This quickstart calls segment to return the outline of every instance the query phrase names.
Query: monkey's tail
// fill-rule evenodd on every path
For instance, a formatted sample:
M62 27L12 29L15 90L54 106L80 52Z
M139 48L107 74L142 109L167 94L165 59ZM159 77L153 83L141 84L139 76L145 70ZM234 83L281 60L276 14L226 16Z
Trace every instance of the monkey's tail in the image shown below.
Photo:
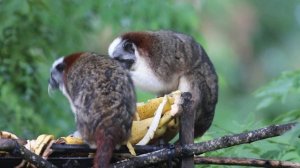
M97 147L96 154L94 158L94 163L93 167L96 168L109 168L110 162L115 146L114 140L108 135L106 135L104 130L102 129L98 129L96 132L96 143Z

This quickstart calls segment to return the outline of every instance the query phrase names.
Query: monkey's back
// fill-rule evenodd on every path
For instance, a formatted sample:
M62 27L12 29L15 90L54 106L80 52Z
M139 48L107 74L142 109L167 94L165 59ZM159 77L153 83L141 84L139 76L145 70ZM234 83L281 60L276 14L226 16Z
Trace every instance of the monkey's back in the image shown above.
M82 56L69 70L68 74L65 78L67 81L67 90L72 100L76 110L75 114L76 118L77 127L84 140L91 144L95 144L95 132L99 129L103 129L105 135L115 139L117 144L123 142L129 137L134 113L135 113L136 105L135 94L133 84L127 71L123 69L118 62L93 53L90 53Z

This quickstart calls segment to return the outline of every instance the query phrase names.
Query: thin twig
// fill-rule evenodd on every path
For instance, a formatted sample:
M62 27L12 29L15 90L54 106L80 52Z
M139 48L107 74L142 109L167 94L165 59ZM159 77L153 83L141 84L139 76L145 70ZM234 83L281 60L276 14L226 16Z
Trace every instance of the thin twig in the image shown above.
M296 125L296 123L288 123L290 124L274 125L252 131L247 132L218 138L205 142L198 143L181 146L176 146L173 148L159 150L151 153L145 154L129 159L118 162L113 165L115 167L121 167L144 166L156 163L165 161L171 158L183 156L188 156L196 154L196 155L204 153L209 151L213 151L219 149L226 148L237 145L249 143L260 140L273 137L279 136L283 134L288 131Z
M22 145L19 144L16 140L10 139L0 139L0 151L5 151L10 153L15 156L20 156L25 160L31 163L37 167L42 168L57 168L56 166L39 156L33 153L27 149Z
M277 168L275 167L285 168L289 168L294 167L294 168L298 167L299 168L300 167L300 163L296 163L287 161L269 160L262 159L244 158L237 158L217 157L201 157L199 156L194 158L194 163L197 164L207 164L226 165L236 165L243 166L268 167L272 167Z

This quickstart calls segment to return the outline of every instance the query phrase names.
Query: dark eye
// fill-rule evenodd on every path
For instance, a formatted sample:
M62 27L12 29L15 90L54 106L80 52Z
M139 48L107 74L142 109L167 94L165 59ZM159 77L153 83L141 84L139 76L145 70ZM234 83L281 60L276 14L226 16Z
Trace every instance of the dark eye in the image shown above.
M124 50L131 53L135 53L134 52L133 44L130 42L126 41L123 45Z
M57 71L62 72L64 70L65 64L61 63L56 66Z

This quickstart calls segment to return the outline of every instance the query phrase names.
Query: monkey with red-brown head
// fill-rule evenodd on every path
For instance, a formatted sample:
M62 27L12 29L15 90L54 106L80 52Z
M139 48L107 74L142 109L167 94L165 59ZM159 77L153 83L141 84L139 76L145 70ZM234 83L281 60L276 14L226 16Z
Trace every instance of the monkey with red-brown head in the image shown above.
M160 95L167 94L172 91L179 90L183 92L190 92L192 95L193 105L192 107L195 112L195 125L194 129L196 138L203 135L207 129L211 126L218 97L218 79L213 65L203 48L192 37L185 34L165 30L163 31L127 32L116 38L110 45L108 50L109 56L119 61L129 70L134 83L137 86L144 90Z
M59 89L68 99L75 117L77 128L84 141L88 143L89 145L97 147L96 155L94 161L94 167L100 167L104 168L109 167L110 160L112 156L113 151L117 145L126 141L130 135L132 122L136 107L136 98L133 84L128 72L116 61L94 53L84 52L82 53L76 53L59 59L54 62L51 71L51 75L49 81L49 89Z

